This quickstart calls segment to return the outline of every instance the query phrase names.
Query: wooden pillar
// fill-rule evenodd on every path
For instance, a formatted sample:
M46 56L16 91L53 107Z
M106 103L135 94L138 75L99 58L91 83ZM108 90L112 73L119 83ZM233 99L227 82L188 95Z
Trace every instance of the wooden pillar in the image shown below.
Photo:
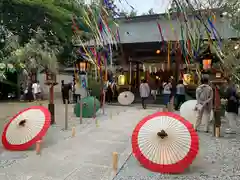
M150 70L146 69L145 74L145 80L148 82L150 79L149 80L150 76L149 71Z
M214 117L213 132L213 136L216 136L217 131L215 130L219 129L220 132L221 122L220 114L221 112L221 104L219 92L219 88L218 88L217 84L213 84L215 85L214 88Z
M136 67L137 65L136 70L136 88L138 88L140 84L140 76L139 72L140 68L139 66L139 62L137 62Z
M178 54L175 60L175 79L177 83L179 81L180 71L180 66L181 56L181 52L179 53Z
M129 85L133 84L132 83L132 63L133 62L129 61Z

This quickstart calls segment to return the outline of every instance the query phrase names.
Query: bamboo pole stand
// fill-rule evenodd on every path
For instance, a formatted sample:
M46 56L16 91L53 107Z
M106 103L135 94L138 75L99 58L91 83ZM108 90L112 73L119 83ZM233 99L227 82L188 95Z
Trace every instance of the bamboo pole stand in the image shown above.
M112 157L112 162L113 164L112 165L114 173L116 174L118 169L118 159L119 161L118 157L118 153L117 152L113 152Z
M41 150L42 140L40 140L36 142L36 154L39 155L41 154Z
M75 137L76 135L76 128L74 126L72 129L72 137Z
M215 127L215 137L219 138L220 136L220 127Z

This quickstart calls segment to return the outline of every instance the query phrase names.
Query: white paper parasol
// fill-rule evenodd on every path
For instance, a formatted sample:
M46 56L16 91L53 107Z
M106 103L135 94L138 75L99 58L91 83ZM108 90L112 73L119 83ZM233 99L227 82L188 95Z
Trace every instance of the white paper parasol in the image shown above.
M153 171L163 173L180 173L184 171L192 162L195 158L198 152L199 148L199 140L197 134L190 123L180 116L176 114L169 112L158 112L144 118L136 127L133 132L132 139L132 145L133 153L137 160L146 168Z
M195 109L194 111L195 106L196 108L197 100L189 100L185 102L181 105L180 110L180 115L187 120L192 124L194 125L196 124L197 116ZM213 111L211 111L211 115L210 118L212 121L213 117Z
M118 102L122 105L129 105L133 103L134 99L134 94L133 93L129 91L125 91L125 92L120 93L118 97Z
M25 150L32 146L34 144L43 137L46 133L50 125L51 119L50 113L49 113L48 109L42 106L33 106L22 111L15 115L5 127L2 136L2 142L5 148L11 150Z

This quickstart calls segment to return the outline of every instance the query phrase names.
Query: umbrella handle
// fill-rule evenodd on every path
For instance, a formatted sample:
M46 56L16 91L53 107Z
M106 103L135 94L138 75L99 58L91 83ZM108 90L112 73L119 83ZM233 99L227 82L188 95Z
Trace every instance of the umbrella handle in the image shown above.
M156 134L161 138L162 139L163 139L169 135L163 130L162 130Z

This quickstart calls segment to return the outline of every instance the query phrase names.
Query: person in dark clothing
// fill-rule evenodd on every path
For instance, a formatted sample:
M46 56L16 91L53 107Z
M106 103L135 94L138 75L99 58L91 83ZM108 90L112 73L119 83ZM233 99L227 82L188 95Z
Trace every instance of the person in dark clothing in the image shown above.
M62 80L61 83L61 90L63 105L65 103L64 92L64 80Z
M175 110L178 110L180 105L184 103L185 101L185 87L183 83L183 80L179 80L178 85L176 87L176 101Z
M30 102L34 100L34 98L32 90L32 83L29 83L27 88L26 99L26 100Z
M113 93L112 88L110 83L107 88L107 94L106 92L107 96L107 102L110 103L112 102L113 98Z
M69 96L69 92L71 89L71 85L69 84L64 84L63 88L63 92L64 104L65 104L66 99L68 103L69 105L70 103Z
M227 119L229 124L229 128L227 130L226 128L226 133L236 133L236 125L238 112L239 104L239 97L237 93L236 87L230 82L229 81L229 85L226 92L225 98L227 99L226 112L226 119Z

